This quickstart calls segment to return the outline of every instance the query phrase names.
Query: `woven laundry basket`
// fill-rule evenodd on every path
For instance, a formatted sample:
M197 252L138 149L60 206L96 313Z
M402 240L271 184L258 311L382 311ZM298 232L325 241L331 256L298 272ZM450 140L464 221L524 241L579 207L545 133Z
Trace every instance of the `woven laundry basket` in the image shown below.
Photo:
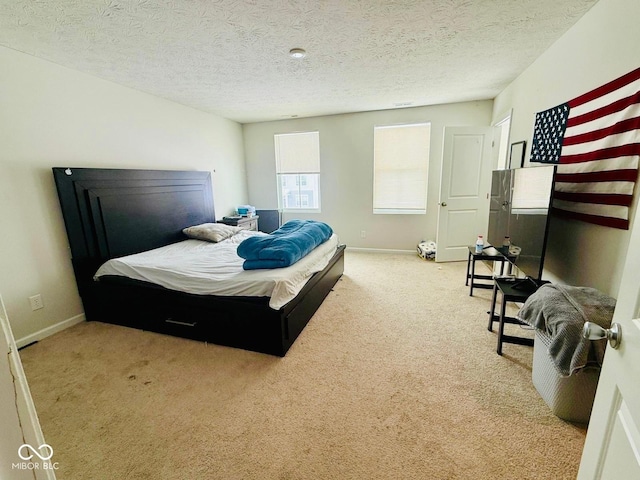
M540 330L536 330L534 344L532 379L534 386L555 415L564 420L577 423L588 423L594 399L600 371L600 366L588 366L567 377L561 376L554 365L548 351L550 343L550 337Z

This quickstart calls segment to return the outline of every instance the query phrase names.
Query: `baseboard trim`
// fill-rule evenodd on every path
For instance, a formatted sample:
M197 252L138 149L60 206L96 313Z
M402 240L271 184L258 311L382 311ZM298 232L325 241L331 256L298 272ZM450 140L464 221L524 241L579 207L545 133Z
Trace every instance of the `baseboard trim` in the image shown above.
M25 337L16 340L16 344L17 348L21 348L32 343L36 342L61 331L72 326L85 321L85 314L83 313L38 331Z
M359 247L353 247L347 246L346 249L348 251L358 251L370 253L384 253L405 254L417 254L415 250L388 249L367 248Z

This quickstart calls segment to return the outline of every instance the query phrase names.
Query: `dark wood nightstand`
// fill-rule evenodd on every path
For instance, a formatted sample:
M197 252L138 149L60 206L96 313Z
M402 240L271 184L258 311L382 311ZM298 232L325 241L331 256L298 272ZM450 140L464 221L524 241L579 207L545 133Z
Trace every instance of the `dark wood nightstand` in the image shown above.
M259 216L255 215L251 217L242 217L238 218L232 217L223 218L222 220L218 220L218 223L223 223L227 225L233 226L237 226L242 228L254 231L258 231L258 222Z

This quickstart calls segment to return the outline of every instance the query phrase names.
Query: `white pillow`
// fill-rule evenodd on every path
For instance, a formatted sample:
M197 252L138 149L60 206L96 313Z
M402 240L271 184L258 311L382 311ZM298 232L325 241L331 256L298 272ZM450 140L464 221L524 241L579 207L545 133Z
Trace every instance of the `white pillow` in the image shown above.
M199 225L188 227L182 230L184 234L190 238L212 242L216 243L231 237L241 230L242 228L219 223L205 223Z

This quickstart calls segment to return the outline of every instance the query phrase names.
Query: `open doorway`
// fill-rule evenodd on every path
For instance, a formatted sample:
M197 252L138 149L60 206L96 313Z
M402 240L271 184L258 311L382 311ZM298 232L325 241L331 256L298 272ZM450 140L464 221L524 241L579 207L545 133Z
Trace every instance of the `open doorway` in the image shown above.
M498 144L497 155L497 161L494 169L500 170L504 170L508 168L509 145L511 118L511 110L502 116L494 125L496 129L494 140Z

